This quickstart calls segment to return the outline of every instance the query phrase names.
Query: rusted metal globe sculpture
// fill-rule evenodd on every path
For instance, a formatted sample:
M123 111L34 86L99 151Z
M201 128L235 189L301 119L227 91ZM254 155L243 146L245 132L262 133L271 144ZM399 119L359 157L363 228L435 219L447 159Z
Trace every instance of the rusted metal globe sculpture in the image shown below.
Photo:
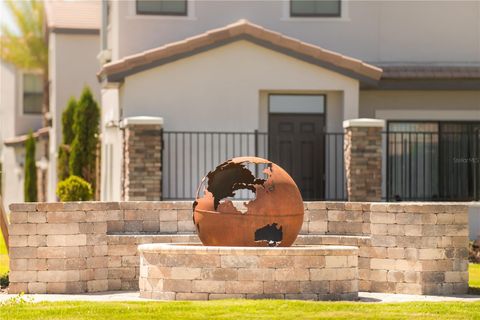
M203 180L197 192L197 198L193 205L193 219L200 239L204 245L211 246L280 246L284 247L291 246L297 237L303 223L304 209L302 197L296 184L286 171L274 163L265 159L254 157L239 157L227 161L221 164L213 171L209 172ZM255 194L254 199L244 203L245 210L238 209L231 200L239 190L249 190ZM263 177L255 177L254 173L246 166L253 165L263 167Z

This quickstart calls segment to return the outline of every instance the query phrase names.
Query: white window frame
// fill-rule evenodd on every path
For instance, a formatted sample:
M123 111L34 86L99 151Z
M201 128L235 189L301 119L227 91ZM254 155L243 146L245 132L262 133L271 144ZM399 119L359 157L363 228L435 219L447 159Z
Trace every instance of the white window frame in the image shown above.
M40 72L22 70L22 71L18 72L19 76L18 83L20 84L18 85L19 91L18 93L19 97L19 114L22 116L33 116L37 117L42 115L42 111L41 109L39 113L25 112L24 99L24 76L27 75L34 75L41 76Z

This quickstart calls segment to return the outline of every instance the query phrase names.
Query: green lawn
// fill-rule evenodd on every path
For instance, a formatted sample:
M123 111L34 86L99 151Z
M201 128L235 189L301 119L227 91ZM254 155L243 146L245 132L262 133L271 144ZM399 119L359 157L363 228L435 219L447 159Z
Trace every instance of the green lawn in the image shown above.
M471 289L472 293L479 294L480 294L480 264L476 264L470 263L469 266L469 286Z
M387 304L365 303L327 302L311 302L268 300L224 300L222 301L198 302L132 302L128 303L116 302L105 303L73 302L41 303L13 305L7 305L0 307L0 319L20 319L24 320L33 319L132 319L230 319L234 320L245 319L313 319L327 318L334 319L424 319L480 319L480 303L407 303Z
M3 237L0 230L0 276L7 272L9 269L9 263L8 254L5 243L4 242Z

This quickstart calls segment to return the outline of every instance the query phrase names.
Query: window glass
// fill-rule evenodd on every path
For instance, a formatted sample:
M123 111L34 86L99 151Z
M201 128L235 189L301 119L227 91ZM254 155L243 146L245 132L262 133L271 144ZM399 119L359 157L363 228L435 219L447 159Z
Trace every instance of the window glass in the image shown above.
M23 107L24 113L29 114L38 114L42 112L43 94L43 84L41 75L31 74L23 74Z
M270 113L325 113L325 95L288 95L272 94L269 101Z
M137 0L137 14L147 14L170 15L187 15L187 0Z
M291 16L316 16L323 17L321 16L330 17L339 17L341 14L341 0L291 0Z

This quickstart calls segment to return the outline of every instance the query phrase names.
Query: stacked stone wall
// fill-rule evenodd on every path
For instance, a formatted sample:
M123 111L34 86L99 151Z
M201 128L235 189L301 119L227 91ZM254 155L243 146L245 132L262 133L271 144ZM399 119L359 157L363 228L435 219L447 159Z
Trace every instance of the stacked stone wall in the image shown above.
M153 243L198 242L191 217L191 201L179 202L118 202L46 203L16 204L11 206L10 245L10 292L53 293L72 293L138 289L140 258L137 250L138 244ZM406 203L396 204L374 203L306 202L304 224L296 245L352 245L358 247L358 275L360 291L445 294L466 292L468 284L468 214L466 205L449 203Z

